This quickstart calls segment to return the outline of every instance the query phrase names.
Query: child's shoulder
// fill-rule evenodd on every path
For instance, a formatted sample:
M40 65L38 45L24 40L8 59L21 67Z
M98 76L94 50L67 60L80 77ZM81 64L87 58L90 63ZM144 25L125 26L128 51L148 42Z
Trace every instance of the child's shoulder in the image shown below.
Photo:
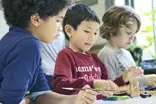
M130 54L130 52L126 49L121 49L121 51L125 54Z
M97 63L98 63L102 64L100 60L100 59L97 54L93 53L90 53L92 57L93 60Z
M70 52L71 50L70 51L69 47L67 47L63 48L60 52Z
M94 53L89 53L94 59L98 59L98 55Z
M59 55L63 54L67 54L71 55L72 54L72 50L68 47L65 47L65 48L61 50L58 54Z
M105 55L103 56L111 55L115 55L113 54L117 53L118 49L112 47L107 44L105 44L101 50L100 49L99 55Z
M94 57L97 57L97 54L93 53L87 53Z

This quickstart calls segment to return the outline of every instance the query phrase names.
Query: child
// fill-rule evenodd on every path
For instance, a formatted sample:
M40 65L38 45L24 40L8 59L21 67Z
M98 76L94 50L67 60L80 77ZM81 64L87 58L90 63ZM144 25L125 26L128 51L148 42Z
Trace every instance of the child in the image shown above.
M108 41L104 46L99 53L99 57L101 61L105 64L109 77L109 79L113 80L122 75L122 73L125 73L129 67L133 66L137 66L136 65L129 51L126 50L129 46L133 40L135 35L139 31L141 24L140 18L135 11L131 8L127 6L113 6L104 13L102 21L104 22L100 28L100 34L103 38L108 40ZM146 79L145 76L140 77L139 80L139 84L140 88L144 87L148 85L156 85L156 76L154 75L148 75ZM129 80L132 78L128 79ZM153 81L152 83L150 82Z
M40 44L40 40L47 43L51 42L55 38L58 33L57 26L60 22L64 16L66 12L66 8L69 0L2 0L2 5L4 9L4 13L6 21L10 28L9 32L1 39L0 44L0 55L1 53L0 60L0 102L4 104L21 104L29 102L27 98L24 99L25 94L29 91L30 93L30 98L38 103L47 104L51 103L54 104L81 104L86 103L93 104L95 96L96 96L96 92L90 90L86 91L81 91L78 96L67 96L58 94L51 92L49 88L41 67Z
M94 11L89 8L88 6L82 4L78 4L74 6L67 10L67 12L63 21L63 30L67 39L69 40L69 46L61 51L59 53L57 57L55 67L53 79L53 88L56 92L64 94L75 94L79 92L74 90L72 91L64 90L63 87L82 88L85 84L89 84L92 88L100 88L106 90L118 90L118 86L114 83L116 83L119 85L124 85L125 83L123 80L122 76L119 77L114 80L114 82L108 80L107 81L108 77L104 64L101 63L97 56L98 55L86 53L95 43L99 34L99 30L100 22ZM136 71L137 74L137 76L141 74L140 70ZM124 76L126 77L127 72ZM105 95L105 93L102 94Z

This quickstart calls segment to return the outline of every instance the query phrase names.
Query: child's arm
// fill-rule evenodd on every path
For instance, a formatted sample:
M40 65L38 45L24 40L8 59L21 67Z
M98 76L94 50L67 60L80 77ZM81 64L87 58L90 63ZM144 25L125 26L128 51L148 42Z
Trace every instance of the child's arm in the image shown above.
M31 100L25 97L20 104L32 104Z
M124 71L121 76L117 77L114 81L118 86L122 86L127 84L131 79L136 78L143 75L143 70L142 70L138 67L129 67L128 70Z
M93 83L94 87L95 88L99 88L104 90L108 90L109 92L109 90L118 91L119 89L119 88L113 81L109 80L94 80L94 85Z
M119 89L117 85L112 81L108 79L108 73L105 66L99 59L95 54L94 57L94 58L99 65L100 65L101 71L101 79L96 80L95 79L93 84L94 88L101 88L105 90L118 90Z
M84 90L80 91L78 95L63 95L52 92L41 95L36 101L35 104L94 104L95 102L97 93L94 91L87 89L89 90ZM83 88L86 89L90 87L86 86Z
M152 86L156 86L156 75L154 74L151 74L147 75L142 76L145 78L143 78L144 80L144 84L145 82L147 87L147 85ZM139 80L139 79L138 78L138 80ZM140 85L140 82L139 83Z

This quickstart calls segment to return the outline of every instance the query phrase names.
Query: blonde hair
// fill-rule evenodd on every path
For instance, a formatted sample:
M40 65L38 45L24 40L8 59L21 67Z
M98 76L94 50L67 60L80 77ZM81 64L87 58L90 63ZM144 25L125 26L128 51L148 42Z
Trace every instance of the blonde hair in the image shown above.
M104 13L102 20L103 23L102 24L100 28L100 33L101 37L106 39L109 40L111 36L111 35L116 36L119 31L119 29L122 27L120 26L125 26L129 28L130 28L130 27L133 23L137 23L137 28L138 26L136 33L139 31L141 25L141 21L140 17L134 10L134 9L128 6L114 6L110 8Z

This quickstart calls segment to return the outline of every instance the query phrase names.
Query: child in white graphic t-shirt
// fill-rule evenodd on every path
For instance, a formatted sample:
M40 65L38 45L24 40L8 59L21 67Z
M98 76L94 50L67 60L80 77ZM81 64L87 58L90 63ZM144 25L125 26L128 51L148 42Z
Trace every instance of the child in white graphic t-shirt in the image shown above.
M109 77L110 80L113 80L120 76L124 73L130 68L128 67L136 66L136 65L132 56L128 50L126 50L134 39L134 37L139 30L141 25L141 21L139 16L131 7L127 6L113 6L107 10L103 16L103 20L102 18L103 23L100 28L100 34L104 39L108 40L108 41L99 52L99 58L103 64L105 64ZM149 85L156 85L156 75L152 75L154 74L150 75L144 75L138 78L139 83L139 87L142 88L146 87ZM133 78L129 77L130 78L126 80L130 80Z

